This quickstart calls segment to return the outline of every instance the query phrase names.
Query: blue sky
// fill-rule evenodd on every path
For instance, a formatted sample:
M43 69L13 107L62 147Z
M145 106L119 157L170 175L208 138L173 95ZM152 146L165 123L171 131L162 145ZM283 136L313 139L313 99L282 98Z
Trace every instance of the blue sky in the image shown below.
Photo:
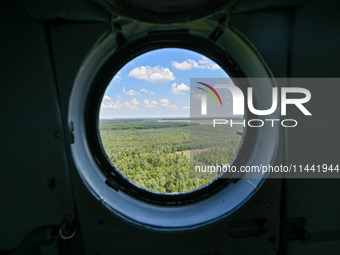
M142 54L128 63L117 73L108 86L103 97L100 110L100 119L126 118L165 117L190 117L190 78L226 78L228 76L224 70L211 60L201 54L189 50L173 48L159 49Z

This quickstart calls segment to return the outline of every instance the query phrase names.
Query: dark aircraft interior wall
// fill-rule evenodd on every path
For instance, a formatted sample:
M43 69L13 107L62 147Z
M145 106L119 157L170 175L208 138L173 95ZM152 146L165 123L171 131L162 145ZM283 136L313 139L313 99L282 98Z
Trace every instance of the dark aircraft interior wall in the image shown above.
M4 254L18 246L23 239L37 228L51 224L60 225L65 221L74 222L77 227L76 236L65 244L58 242L40 246L42 254L243 254L340 254L340 179L268 179L253 197L236 212L222 220L201 228L179 232L160 232L135 226L114 215L88 191L74 165L70 148L71 137L67 118L70 96L75 78L86 56L99 39L112 28L108 21L110 15L94 3L83 0L75 1L58 5L56 1L47 1L38 8L39 1L14 1L1 1L0 30L1 37L0 150L1 157L0 166L0 252ZM340 52L340 3L336 1L288 1L284 4L279 1L237 1L231 17L231 25L238 30L256 47L275 77L335 78L340 76L339 62ZM286 164L331 164L338 163L340 153L339 138L339 100L340 88L330 90L325 86L308 87L314 97L308 106L317 120L312 126L309 121L300 121L300 129L289 129L281 135L279 159ZM245 228L258 219L265 219L264 233L256 235L233 236L231 226L245 224ZM295 231L287 228L289 220L303 219L304 226ZM300 114L297 110L289 112L288 119ZM306 232L310 239L301 240ZM290 230L293 236L286 237Z

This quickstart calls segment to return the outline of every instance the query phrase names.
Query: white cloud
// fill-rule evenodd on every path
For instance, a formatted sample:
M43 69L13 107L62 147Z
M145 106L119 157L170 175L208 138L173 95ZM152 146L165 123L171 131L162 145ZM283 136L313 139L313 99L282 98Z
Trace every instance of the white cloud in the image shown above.
M153 67L147 66L140 66L142 67L137 67L135 68L131 71L130 72L128 77L131 77L155 83L158 82L165 82L170 81L175 79L175 77L171 71L167 68L162 67L158 66Z
M124 106L128 107L131 111L132 110L140 111L139 107L136 105L138 105L141 103L139 102L134 98L129 102L127 100L124 104Z
M169 104L170 103L168 99L161 99L160 101L159 99L160 105L164 106L168 106Z
M190 106L183 106L185 107L180 107L183 109L190 109Z
M151 101L151 104L157 105L157 102L155 101Z
M131 96L136 95L140 95L139 92L137 92L131 89L130 91L126 91L124 86L123 89L124 94L130 95Z
M172 61L172 65L177 69L184 70L190 70L192 69L192 65L187 61L182 61L184 62L180 63L176 61Z
M216 70L221 68L218 64L215 64L211 65L211 68L207 68L209 69Z
M220 67L215 63L206 57L202 56L202 57L198 62L198 64L195 60L187 59L187 60L180 63L176 61L172 61L172 65L177 69L184 70L190 70L194 68L201 69L209 69L213 70L220 69Z
M199 60L199 64L203 65L206 69L211 69L213 70L220 69L220 66L212 61L208 58L204 56L201 56L203 57Z
M171 109L178 109L176 105L172 105L167 108Z
M117 95L117 99L120 99L121 98L120 95Z
M122 78L121 77L121 72L119 72L113 77L113 81L119 83Z
M172 65L177 69L184 70L190 70L194 68L206 69L205 68L203 65L199 65L195 60L188 59L187 61L182 61L184 62L180 63L176 61L172 61Z
M186 85L183 83L177 85L177 83L173 83L171 87L172 87L171 91L172 93L177 95L180 94L184 95L185 93L182 91L187 91L191 89Z
M156 107L156 105L151 103L150 104L150 99L147 99L143 101L144 103L144 107L150 108L151 107ZM155 102L154 100L153 102ZM157 102L155 103L157 104Z
M124 107L124 105L120 103L120 100L117 100L117 102L115 102L110 99L109 101L103 102L101 103L101 107L105 109L118 109Z
M138 105L141 103L139 102L134 98L130 101L130 104L134 105Z
M109 97L108 96L104 96L104 98L101 104L101 108L106 109L118 109L127 107L128 108L131 110L134 110L139 111L139 109L138 105L142 103L138 102L134 97L130 102L126 101L124 103L120 103L120 99L115 102Z
M204 65L209 63L210 62L208 58L203 56L202 57L199 61L199 64Z
M140 90L140 92L143 92L147 94L154 95L154 92L150 91L147 90L143 88L143 89Z

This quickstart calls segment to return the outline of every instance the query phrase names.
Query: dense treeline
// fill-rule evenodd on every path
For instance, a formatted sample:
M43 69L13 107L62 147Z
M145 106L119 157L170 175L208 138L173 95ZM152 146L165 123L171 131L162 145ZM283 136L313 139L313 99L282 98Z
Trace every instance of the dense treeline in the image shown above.
M145 120L141 119L139 120L133 119L129 121L125 120L121 121L121 120L117 121L111 120L104 120L100 121L100 129L103 130L113 130L134 129L154 129L172 127L196 126L200 124L198 123L181 122L178 121L174 122L158 122L152 119L147 119Z
M193 170L194 164L205 165L216 165L218 162L229 163L235 154L239 145L240 137L236 135L236 130L233 128L226 129L218 128L211 130L211 125L200 125L199 123L171 122L159 122L154 119L139 120L135 119L107 120L100 122L100 131L102 142L107 154L119 171L138 185L153 190L161 192L183 192L197 188L207 183L217 176L205 175L200 175L199 178L192 178L190 174L190 166ZM197 152L191 161L183 152L190 150L190 147L197 149L205 149Z

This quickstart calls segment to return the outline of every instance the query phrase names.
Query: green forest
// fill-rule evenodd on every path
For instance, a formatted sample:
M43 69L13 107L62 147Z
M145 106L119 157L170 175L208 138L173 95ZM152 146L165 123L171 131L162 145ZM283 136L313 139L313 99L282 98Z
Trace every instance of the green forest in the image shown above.
M219 125L213 128L212 123L201 123L182 119L178 120L170 119L165 120L161 119L115 119L111 120L100 120L99 126L102 143L108 156L120 172L138 185L151 190L162 192L183 192L195 189L206 184L218 176L202 173L194 175L190 170L194 171L195 165L203 166L230 163L238 149L242 137L235 133L240 127L232 127L225 125Z

